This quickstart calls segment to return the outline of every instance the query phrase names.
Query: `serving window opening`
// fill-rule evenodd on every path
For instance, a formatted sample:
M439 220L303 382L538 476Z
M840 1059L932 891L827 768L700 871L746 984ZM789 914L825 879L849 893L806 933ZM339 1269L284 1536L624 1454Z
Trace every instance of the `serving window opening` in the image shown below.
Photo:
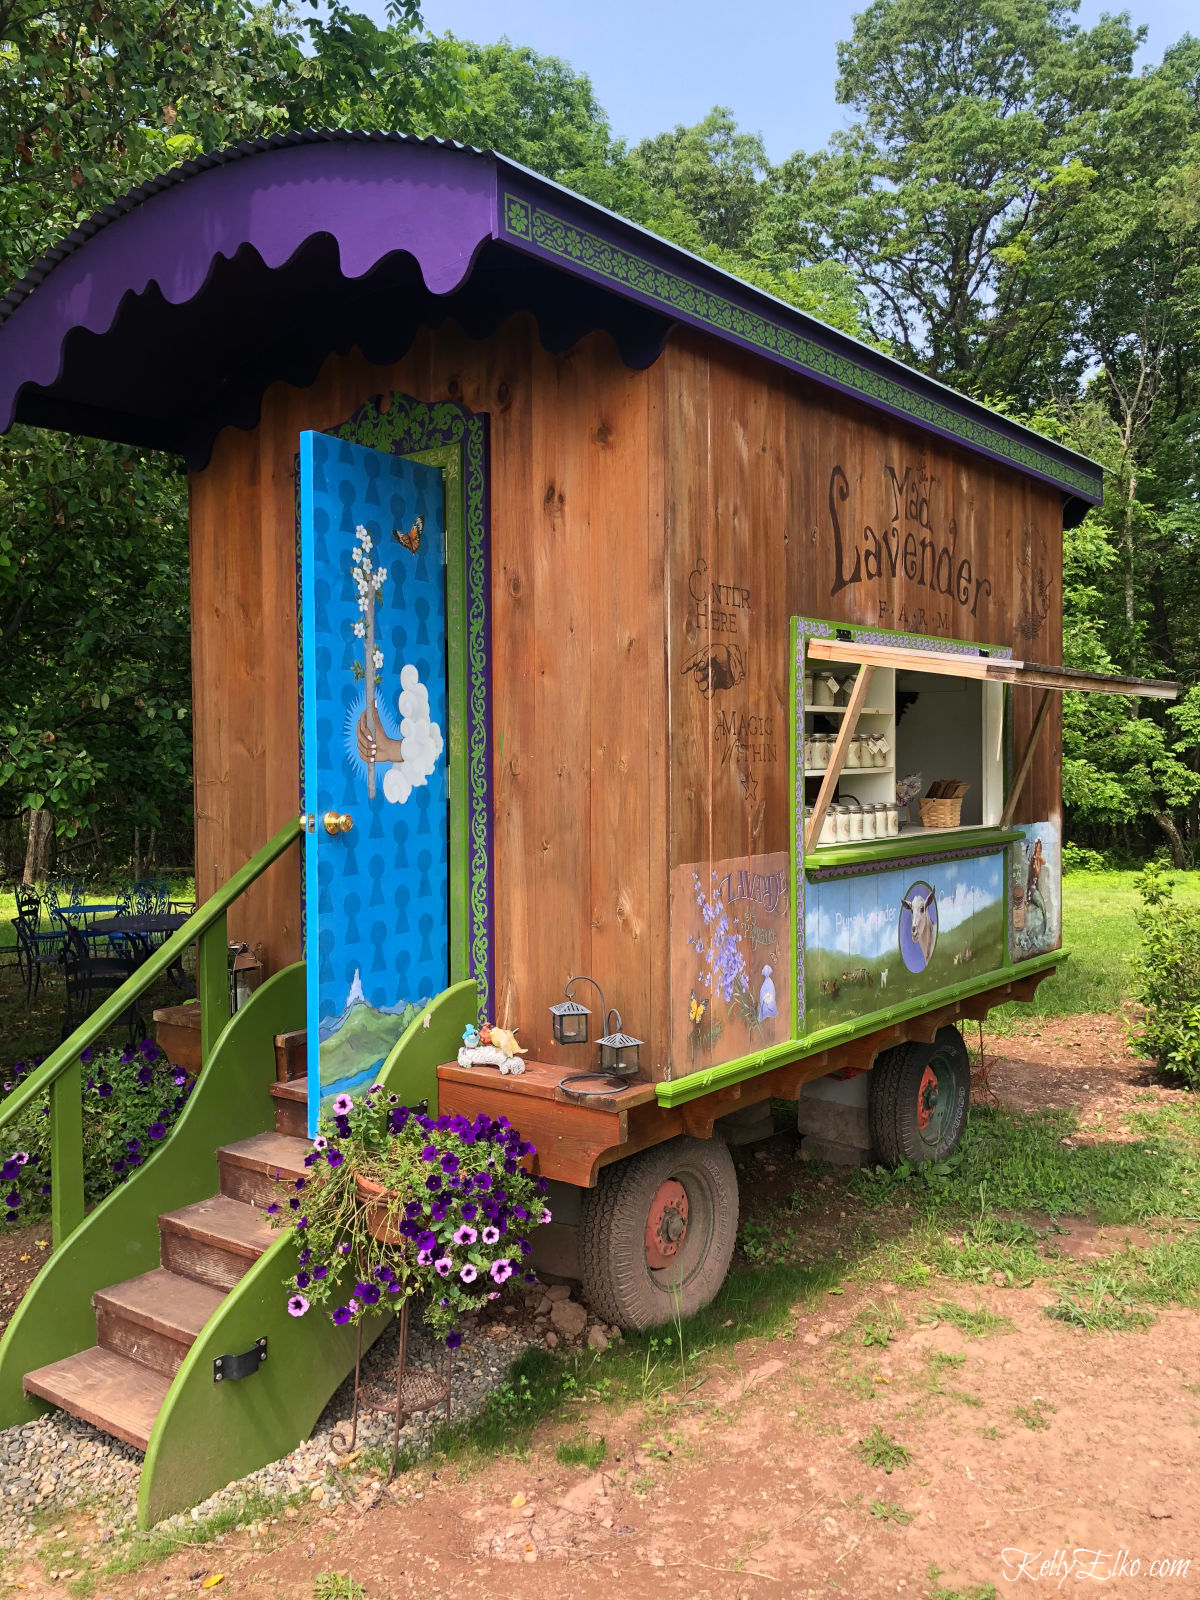
M1129 678L1013 659L1004 647L950 644L937 638L882 643L877 633L795 618L806 634L802 680L795 685L803 704L802 747L795 754L804 779L803 854L819 857L821 850L983 828L1009 828L1054 696L1066 690L1175 699L1179 686L1172 681ZM1041 690L1025 747L1013 755L1012 772L1005 772L1005 689L1011 684Z

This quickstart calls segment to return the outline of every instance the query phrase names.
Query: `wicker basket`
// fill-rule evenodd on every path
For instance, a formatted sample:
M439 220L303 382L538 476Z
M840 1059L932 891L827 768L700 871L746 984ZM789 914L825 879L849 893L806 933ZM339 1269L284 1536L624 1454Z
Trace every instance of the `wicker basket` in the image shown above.
M962 797L953 798L924 798L917 802L922 826L926 828L955 828L960 826Z

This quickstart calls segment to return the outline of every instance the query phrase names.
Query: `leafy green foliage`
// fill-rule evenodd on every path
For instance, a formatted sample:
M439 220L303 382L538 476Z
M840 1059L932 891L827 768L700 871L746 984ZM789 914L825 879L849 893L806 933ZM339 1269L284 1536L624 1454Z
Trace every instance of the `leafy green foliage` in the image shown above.
M1200 909L1182 906L1174 899L1172 881L1157 861L1151 861L1137 880L1144 904L1138 918L1143 942L1132 963L1135 995L1145 1008L1143 1020L1130 1028L1134 1048L1157 1062L1164 1071L1179 1077L1190 1087L1200 1087Z
M865 1465L882 1470L889 1475L898 1467L904 1468L911 1462L911 1451L897 1441L876 1423L856 1447L856 1453Z

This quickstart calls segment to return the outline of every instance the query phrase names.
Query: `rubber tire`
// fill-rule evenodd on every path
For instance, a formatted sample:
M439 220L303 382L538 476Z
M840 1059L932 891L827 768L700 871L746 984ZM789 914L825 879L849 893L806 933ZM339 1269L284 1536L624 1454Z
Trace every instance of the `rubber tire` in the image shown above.
M596 1187L583 1193L579 1242L584 1294L596 1314L611 1324L638 1330L667 1324L678 1315L690 1316L713 1300L724 1282L733 1254L739 1221L738 1184L733 1160L723 1140L679 1137L601 1169ZM651 1203L662 1184L672 1178L683 1184L689 1201L688 1229L679 1255L669 1268L654 1269L646 1262L644 1236Z
M880 1164L891 1169L905 1162L944 1161L957 1149L966 1126L970 1096L970 1066L967 1048L957 1027L945 1026L938 1031L933 1045L913 1040L879 1054L870 1073L869 1098L869 1122L872 1141ZM917 1121L918 1098L925 1067L936 1061L940 1085L944 1074L954 1088L955 1103L936 1143L929 1140Z

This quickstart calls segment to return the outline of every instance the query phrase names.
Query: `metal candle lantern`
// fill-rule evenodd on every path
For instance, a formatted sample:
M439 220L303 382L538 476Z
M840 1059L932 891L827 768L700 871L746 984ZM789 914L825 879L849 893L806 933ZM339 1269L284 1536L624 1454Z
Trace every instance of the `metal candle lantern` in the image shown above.
M263 974L263 963L246 943L230 943L228 951L228 965L230 1008L231 1015L240 1009L260 985Z
M573 999L567 999L551 1006L553 1037L557 1043L567 1045L587 1042L589 1009Z
M553 1034L556 1042L563 1044L587 1043L589 1010L574 999L573 985L583 981L595 988L600 998L600 1012L606 1031L598 1041L600 1052L599 1070L568 1075L561 1080L561 1087L574 1094L605 1094L624 1087L636 1076L640 1066L639 1040L623 1032L621 1014L614 1008L608 1009L600 985L587 975L576 975L569 979L564 989L564 1001L551 1006ZM585 1088L581 1085L588 1080L599 1080L594 1087Z

